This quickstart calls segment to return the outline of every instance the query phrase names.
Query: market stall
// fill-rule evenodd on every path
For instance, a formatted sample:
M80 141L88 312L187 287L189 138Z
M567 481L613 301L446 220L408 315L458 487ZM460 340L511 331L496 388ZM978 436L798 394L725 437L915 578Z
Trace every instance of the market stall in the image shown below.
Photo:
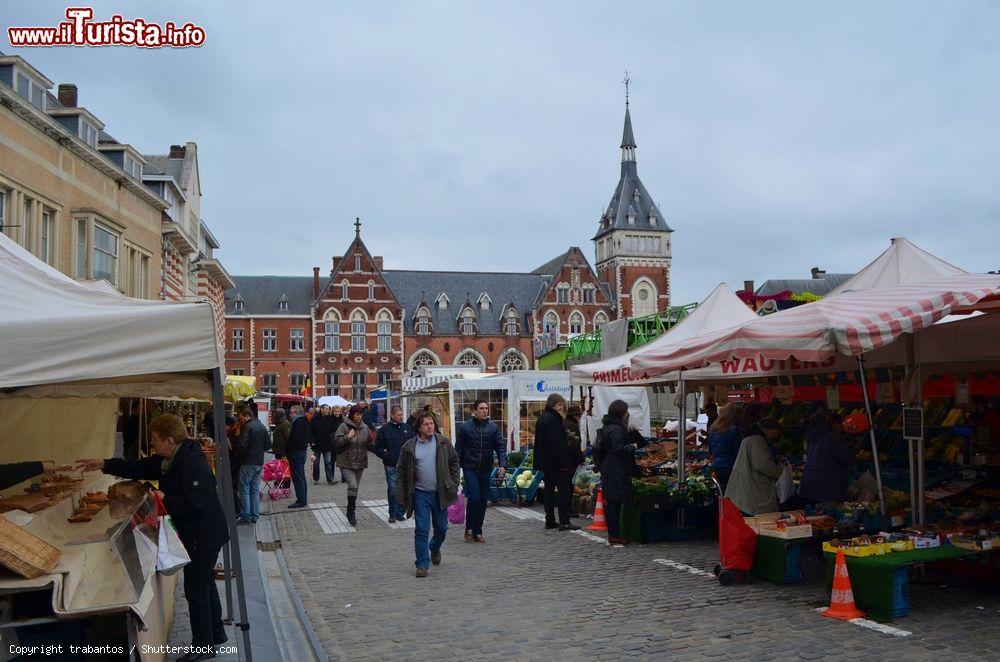
M72 469L72 461L81 457L109 457L114 451L115 416L119 397L188 398L214 402L224 502L232 532L232 550L226 549L223 557L234 562L241 620L245 621L246 606L232 503L224 430L222 365L212 309L208 303L182 304L132 299L85 287L42 263L7 238L0 235L0 275L6 286L0 305L0 354L7 358L0 367L0 450L5 461L46 460L62 466L54 475L14 485L3 491L8 507L16 494L18 507L4 514L5 546L30 535L40 540L38 549L52 550L50 558L27 558L32 552L12 547L5 555L15 572L0 571L0 627L5 641L105 644L165 643L171 618L176 575L164 576L151 565L147 523L150 505L142 494L131 499L113 489L107 476ZM249 635L245 628L243 646L249 660ZM74 512L88 516L68 521Z

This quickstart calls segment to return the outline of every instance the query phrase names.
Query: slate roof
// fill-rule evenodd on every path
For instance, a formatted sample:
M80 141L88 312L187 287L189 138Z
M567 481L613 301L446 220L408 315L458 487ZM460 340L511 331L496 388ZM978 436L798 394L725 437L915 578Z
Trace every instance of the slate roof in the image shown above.
M313 278L309 276L304 277L292 276L233 276L236 287L225 292L225 309L227 315L302 315L309 316L311 312ZM283 293L289 300L288 310L280 310L278 302ZM244 300L244 310L238 312L235 308L235 300L238 293Z
M531 274L547 275L551 275L555 274L562 264L567 255L568 251L558 255L541 266L532 271Z
M771 279L764 282L756 291L757 296L767 296L790 290L795 294L801 294L805 292L810 292L820 296L824 296L837 286L851 278L855 274L828 273L818 278L798 279Z
M181 158L175 159L162 155L143 155L151 168L147 169L152 174L162 174L172 176L179 185L183 185L183 176L182 176L185 159Z
M479 335L502 334L501 315L508 304L513 303L520 315L521 335L531 335L525 316L530 313L534 299L545 281L545 277L539 274L430 271L384 270L382 275L406 313L405 330L407 334L412 334L415 313L423 301L430 311L435 336L458 332L457 319L467 300L472 304L477 317ZM437 308L435 301L441 292L445 293L450 301L448 308L443 310ZM492 306L486 310L479 309L477 302L484 291L492 301Z
M612 198L601 220L601 226L595 239L616 229L634 229L648 231L672 232L655 203L638 176L636 161L622 161L620 179ZM635 147L635 143L629 111L627 107L623 135L622 148ZM650 225L650 212L656 217L656 225ZM630 212L635 216L634 223L628 223Z

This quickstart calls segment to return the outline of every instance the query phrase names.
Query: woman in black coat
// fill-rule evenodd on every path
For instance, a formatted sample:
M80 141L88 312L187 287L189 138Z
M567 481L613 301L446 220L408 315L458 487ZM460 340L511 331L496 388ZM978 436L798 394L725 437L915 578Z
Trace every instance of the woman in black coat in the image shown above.
M189 605L193 650L178 659L187 662L215 657L209 653L213 646L226 643L227 637L222 621L222 610L214 574L214 567L222 547L229 539L229 530L216 490L216 479L199 443L188 438L184 423L176 415L166 414L154 418L149 425L152 447L155 455L138 460L109 459L84 461L89 470L100 469L107 474L138 480L157 480L166 506L180 538L192 561L184 567L184 593Z
M599 442L603 456L600 467L601 475L601 483L606 513L609 544L627 544L628 541L620 536L620 517L623 504L632 498L631 480L634 472L636 445L627 443L628 404L621 400L615 400L609 407L608 414L602 418L603 426L599 433Z

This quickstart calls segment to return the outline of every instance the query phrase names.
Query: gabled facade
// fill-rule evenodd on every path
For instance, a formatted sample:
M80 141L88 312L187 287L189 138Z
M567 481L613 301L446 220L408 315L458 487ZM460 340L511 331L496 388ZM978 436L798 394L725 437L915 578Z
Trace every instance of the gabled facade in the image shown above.
M601 282L579 247L572 247L565 253L533 271L547 277L532 307L531 322L535 337L546 337L548 343L563 343L570 337L597 330L599 326L613 318L614 305L605 283Z

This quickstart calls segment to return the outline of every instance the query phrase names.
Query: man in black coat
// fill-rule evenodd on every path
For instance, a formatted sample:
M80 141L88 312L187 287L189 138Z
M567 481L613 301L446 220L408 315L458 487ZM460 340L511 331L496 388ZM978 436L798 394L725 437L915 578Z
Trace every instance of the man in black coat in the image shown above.
M547 398L545 409L536 421L534 449L534 466L543 472L544 491L545 529L578 530L580 527L570 522L572 491L568 442L562 416L565 409L565 400L561 395L554 393ZM559 522L556 524L555 513L556 492L558 492L558 502Z
M395 499L396 467L401 449L406 442L416 436L410 424L403 422L404 413L402 407L395 405L390 409L390 420L378 430L374 452L383 461L388 491L388 522L392 523L406 519L405 505L400 503Z
M327 484L331 485L336 484L333 447L333 436L342 421L338 418L333 416L329 405L322 405L311 422L312 447L316 455L316 461L313 466L312 475L313 483L317 484L319 480L319 466L322 461Z
M307 450L311 441L310 423L303 413L302 406L296 405L290 409L292 424L286 446L286 452L288 457L296 499L289 507L290 509L306 507L307 503L307 483L305 469Z
M192 636L192 651L179 658L179 662L194 662L215 657L213 646L224 644L227 638L222 621L222 610L213 570L221 549L229 539L229 531L223 510L216 493L216 479L198 442L188 439L184 423L176 415L166 414L154 418L149 425L151 444L155 455L139 460L110 459L86 462L89 467L101 469L104 473L137 480L157 480L166 507L191 561L184 569L184 593L188 602Z

